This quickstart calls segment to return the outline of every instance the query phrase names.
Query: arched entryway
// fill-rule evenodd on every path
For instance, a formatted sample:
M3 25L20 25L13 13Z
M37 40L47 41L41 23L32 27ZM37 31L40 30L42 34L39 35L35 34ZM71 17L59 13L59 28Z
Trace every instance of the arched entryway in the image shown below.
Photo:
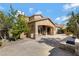
M38 28L38 35L53 35L53 27L44 25L39 25Z

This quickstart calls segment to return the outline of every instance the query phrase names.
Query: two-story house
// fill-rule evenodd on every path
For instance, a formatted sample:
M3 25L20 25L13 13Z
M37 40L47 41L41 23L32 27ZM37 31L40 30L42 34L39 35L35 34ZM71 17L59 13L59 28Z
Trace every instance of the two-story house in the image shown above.
M30 15L28 23L30 30L29 34L28 32L29 36L29 37L36 38L42 35L52 35L56 34L57 30L56 31L56 27L54 23L55 22L51 22L53 21L49 18L47 18L39 14L31 16Z

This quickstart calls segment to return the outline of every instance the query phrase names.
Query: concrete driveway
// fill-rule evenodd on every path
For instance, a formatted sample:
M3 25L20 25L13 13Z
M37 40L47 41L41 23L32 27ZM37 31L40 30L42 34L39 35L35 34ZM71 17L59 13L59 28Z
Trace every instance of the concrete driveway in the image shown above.
M0 56L46 56L50 55L55 56L63 56L61 55L68 56L72 56L73 54L71 52L60 49L55 46L60 44L57 43L61 40L58 40L57 38L58 41L51 39L54 41L50 42L52 41L46 41L45 43L45 41L41 43L37 40L29 39L31 38L27 38L25 39L13 42L8 43L6 46L2 47L0 47ZM54 38L56 39L57 36L58 39L58 35ZM59 38L61 36L60 34Z
M0 55L3 56L45 56L49 55L49 50L50 50L54 47L51 47L43 43L39 43L34 40L29 40L31 39L27 40L29 39L25 39L23 40L12 42L9 44L6 45L8 46L2 47L0 49Z

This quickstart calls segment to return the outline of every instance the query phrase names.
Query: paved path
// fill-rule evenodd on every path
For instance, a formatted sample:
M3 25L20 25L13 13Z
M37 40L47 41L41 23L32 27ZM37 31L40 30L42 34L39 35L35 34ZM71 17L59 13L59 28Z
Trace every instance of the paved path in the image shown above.
M53 42L50 42L50 41L44 41L44 42L41 42L37 40L32 40L28 38L27 39L19 40L19 41L12 42L8 44L5 47L2 47L0 48L0 54L1 56L48 56L48 55L56 56L56 55L59 56L59 55L62 56L62 55L65 55L65 56L72 56L73 54L69 52L61 49L62 49L56 48L56 45L60 45L58 44L58 41L55 40L53 40ZM56 39L57 36L55 38ZM60 41L60 40L59 41Z
M11 56L44 56L49 55L49 50L51 50L53 48L43 43L41 44L37 42L34 40L28 40L26 39L24 40L13 42L10 44L12 45L8 45L4 47L0 48L0 55Z

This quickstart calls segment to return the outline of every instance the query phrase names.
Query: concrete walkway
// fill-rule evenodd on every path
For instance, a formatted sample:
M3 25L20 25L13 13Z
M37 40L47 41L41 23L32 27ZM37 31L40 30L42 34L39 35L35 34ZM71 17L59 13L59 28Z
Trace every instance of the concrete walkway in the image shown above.
M13 42L12 42L6 46L5 47L1 47L0 50L0 55L3 56L44 56L49 55L49 50L50 50L54 47L51 47L43 43L41 44L37 42L34 40L30 40L24 39L24 40Z
M41 40L32 40L32 39L27 38L22 40L16 41L15 42L12 42L8 44L5 47L2 47L0 48L0 56L48 56L49 55L49 56L63 56L64 55L64 56L73 56L74 54L68 51L65 50L62 50L62 49L56 47L60 44L58 42L61 41L55 38L59 38L61 35L59 35L59 37L58 37L58 35L56 37L54 37L55 39L52 39L53 41L50 41L50 39L48 41L44 41L43 42ZM55 39L56 39L56 40Z

